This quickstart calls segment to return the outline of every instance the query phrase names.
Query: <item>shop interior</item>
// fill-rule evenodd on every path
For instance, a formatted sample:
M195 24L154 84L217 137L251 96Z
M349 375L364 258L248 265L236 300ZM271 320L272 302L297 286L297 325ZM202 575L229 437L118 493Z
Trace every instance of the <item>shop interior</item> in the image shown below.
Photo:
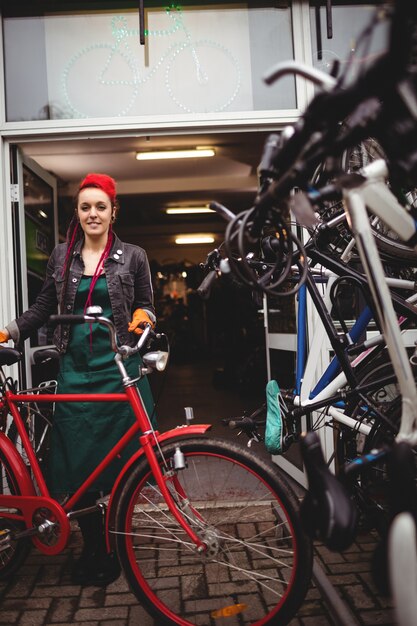
M267 374L264 321L261 300L246 287L217 280L208 299L202 300L196 291L205 274L199 265L205 261L208 253L222 244L226 222L214 212L206 212L211 201L219 202L236 214L252 206L258 186L257 169L268 132L241 132L197 135L134 136L99 139L79 139L29 142L19 145L21 152L57 180L59 233L62 241L73 210L73 196L79 182L90 171L106 172L116 179L120 209L114 230L122 240L139 245L146 250L151 268L158 321L158 330L167 334L171 345L171 363L164 380L153 381L160 404L167 400L177 419L182 417L188 391L191 397L201 397L201 410L214 412L225 418L235 411L251 411L263 401ZM25 178L25 206L30 205L33 219L40 221L45 199L38 185L38 178L29 174ZM137 154L196 149L212 149L213 157L173 158L138 160ZM198 235L208 237L208 242L179 244L176 240ZM287 358L281 376L291 377ZM178 388L178 394L173 403L172 391ZM170 395L163 391L164 386L171 389Z

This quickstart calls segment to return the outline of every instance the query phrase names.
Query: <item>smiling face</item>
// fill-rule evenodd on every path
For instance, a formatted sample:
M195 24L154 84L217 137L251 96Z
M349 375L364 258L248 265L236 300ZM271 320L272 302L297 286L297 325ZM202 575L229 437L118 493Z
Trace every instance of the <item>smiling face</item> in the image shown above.
M102 189L91 187L83 188L79 193L76 212L82 229L86 237L90 237L96 239L106 236L108 232L115 210L108 195Z

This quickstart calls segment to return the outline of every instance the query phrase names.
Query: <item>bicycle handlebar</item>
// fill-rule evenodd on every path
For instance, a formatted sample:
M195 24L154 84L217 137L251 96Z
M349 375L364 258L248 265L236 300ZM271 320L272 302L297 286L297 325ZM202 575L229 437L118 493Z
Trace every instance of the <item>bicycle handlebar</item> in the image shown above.
M293 60L280 62L268 70L264 75L263 79L266 84L270 85L283 76L289 74L293 75L297 74L320 86L324 90L332 90L336 85L336 79L318 69Z
M197 293L201 298L205 300L209 298L211 291L211 289L217 277L217 274L216 270L210 270L200 285L197 289Z
M236 218L236 215L229 209L223 205L217 202L213 201L209 203L209 208L213 210L217 213L224 219L229 222Z
M133 347L126 345L118 345L115 326L113 322L109 319L100 315L102 311L101 307L91 307L87 310L87 315L75 315L63 314L51 315L48 322L53 326L64 324L68 324L72 325L84 323L99 323L104 325L108 328L111 347L112 351L122 355L128 357L140 351L145 344L151 331L151 325L147 324L136 345ZM89 313L89 309L94 309Z
M300 75L321 86L321 90L313 99L302 116L293 126L291 134L276 144L271 153L271 146L266 146L264 151L269 150L268 162L276 174L273 181L266 190L261 190L255 202L257 212L250 233L251 237L258 237L269 209L280 199L287 196L295 186L305 187L314 167L327 155L340 155L345 149L369 136L370 129L377 129L379 124L382 135L386 132L385 126L392 124L394 133L401 130L400 116L410 114L410 98L417 110L416 79L411 60L416 52L416 36L417 8L404 0L397 0L392 18L389 48L348 87L342 88L341 82L312 67L293 61L280 63L266 72L265 79L269 84L290 73ZM339 134L341 122L358 109L360 113L346 133ZM386 104L376 112L374 107L363 107L364 102L377 99ZM393 98L399 99L404 110L398 113L392 103ZM404 91L404 82L411 88ZM403 94L407 91L408 102Z

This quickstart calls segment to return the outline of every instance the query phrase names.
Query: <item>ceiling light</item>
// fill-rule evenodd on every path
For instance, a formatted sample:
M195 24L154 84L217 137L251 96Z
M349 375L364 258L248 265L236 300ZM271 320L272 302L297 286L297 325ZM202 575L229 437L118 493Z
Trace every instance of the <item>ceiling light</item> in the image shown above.
M170 207L166 209L166 213L171 215L188 214L194 214L213 213L214 211L207 206L197 206L193 207Z
M139 160L174 159L187 158L193 158L210 157L215 156L215 150L211 148L195 148L197 149L181 150L168 150L160 151L138 152L136 154L136 159Z
M190 244L201 244L214 243L215 239L212 234L190 234L186 235L178 235L175 239L175 243L179 245Z

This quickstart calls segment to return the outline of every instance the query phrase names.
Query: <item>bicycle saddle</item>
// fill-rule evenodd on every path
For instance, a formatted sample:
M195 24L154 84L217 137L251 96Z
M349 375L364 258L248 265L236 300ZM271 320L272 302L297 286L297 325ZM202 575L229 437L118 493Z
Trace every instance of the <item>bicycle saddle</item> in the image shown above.
M36 364L41 364L51 360L55 360L59 359L59 354L58 350L54 347L38 349L33 353L33 362Z
M301 513L302 521L306 531L312 538L316 538L323 542L332 551L342 551L348 548L355 538L358 519L358 512L344 487L330 471L325 462L317 432L309 431L301 438L301 449L308 480L309 489L301 505Z
M0 366L7 365L12 365L18 362L21 358L21 353L17 350L13 348L5 347L0 349Z

